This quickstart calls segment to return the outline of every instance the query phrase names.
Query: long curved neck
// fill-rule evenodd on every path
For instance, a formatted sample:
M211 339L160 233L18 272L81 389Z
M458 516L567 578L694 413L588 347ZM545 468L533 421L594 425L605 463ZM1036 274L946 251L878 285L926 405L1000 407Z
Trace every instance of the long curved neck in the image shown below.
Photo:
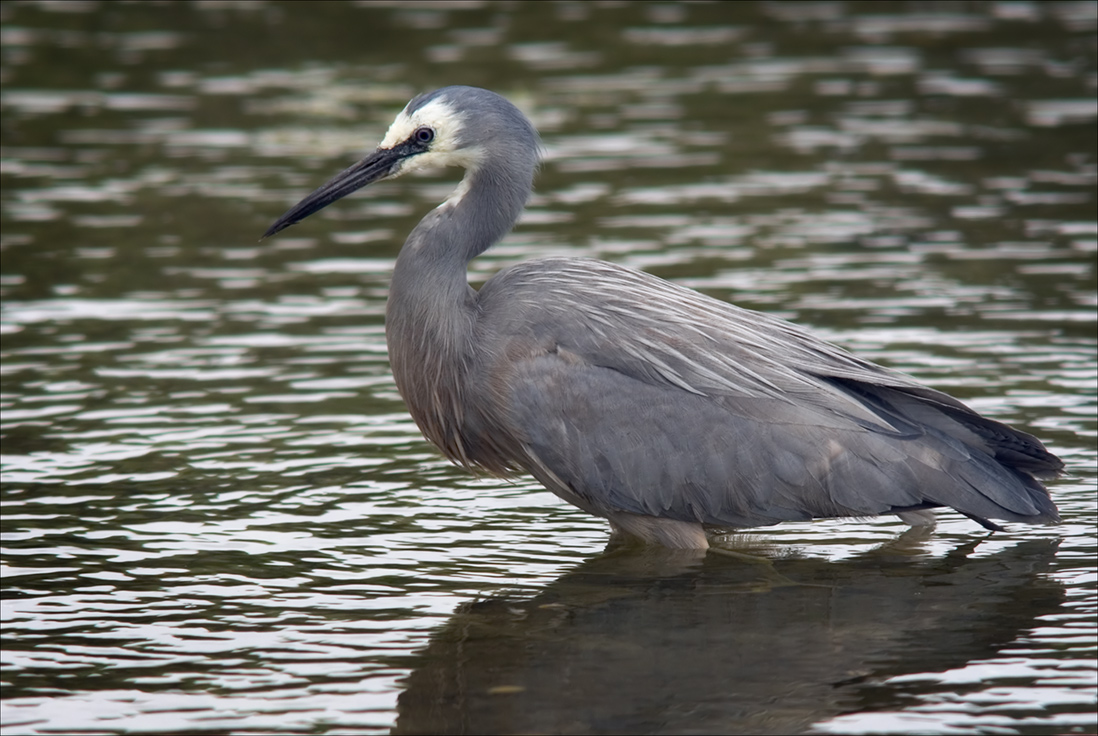
M402 279L410 277L419 279L460 270L463 280L467 263L500 240L510 231L521 214L531 190L533 167L511 167L494 164L487 164L469 170L452 195L441 205L426 215L411 233L400 253L394 274L394 289L403 287Z
M462 436L463 413L468 405L466 373L475 357L476 292L467 284L467 263L502 238L519 218L529 193L533 173L486 166L468 172L452 196L422 219L406 240L395 265L386 312L386 334L394 377L413 417L426 436L454 461L467 466L476 462L467 456Z
M532 167L525 171L512 167L486 165L469 171L450 198L425 216L413 230L399 253L392 278L386 324L411 322L409 326L426 333L437 335L441 343L452 343L464 325L457 312L472 309L476 294L468 287L466 271L469 262L498 241L511 229L521 213L531 189Z

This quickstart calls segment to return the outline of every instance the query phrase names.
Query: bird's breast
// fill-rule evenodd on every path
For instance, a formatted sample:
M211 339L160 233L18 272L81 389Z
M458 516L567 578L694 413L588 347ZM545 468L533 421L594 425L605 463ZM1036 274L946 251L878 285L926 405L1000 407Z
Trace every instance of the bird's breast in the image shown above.
M515 471L514 448L510 447L514 433L507 430L496 398L500 392L493 389L493 366L485 358L485 347L477 343L475 326L476 316L472 311L457 308L446 314L421 315L408 320L409 311L394 315L391 309L385 327L394 379L411 415L425 437L453 462L471 470L482 470L499 475L510 475Z

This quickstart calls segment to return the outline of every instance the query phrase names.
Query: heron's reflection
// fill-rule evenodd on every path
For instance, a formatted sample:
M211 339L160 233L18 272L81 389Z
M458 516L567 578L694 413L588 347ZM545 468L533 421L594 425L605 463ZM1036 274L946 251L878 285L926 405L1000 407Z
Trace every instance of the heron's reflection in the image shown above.
M977 541L937 558L913 555L909 538L843 562L785 557L622 549L605 553L565 575L534 599L490 599L462 606L422 654L399 700L397 733L792 733L834 715L897 705L882 679L898 674L949 669L992 654L1061 603L1063 588L1044 575L1055 553L1055 541L1028 541L989 555L972 555Z

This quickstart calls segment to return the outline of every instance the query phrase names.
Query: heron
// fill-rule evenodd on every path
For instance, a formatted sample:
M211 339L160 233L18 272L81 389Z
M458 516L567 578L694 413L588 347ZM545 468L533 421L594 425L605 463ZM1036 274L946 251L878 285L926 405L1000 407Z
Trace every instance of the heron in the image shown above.
M1050 524L1060 519L1042 479L1057 477L1064 464L1034 436L983 416L953 397L900 373L855 356L786 320L729 304L640 271L592 258L554 257L523 261L499 271L476 290L468 284L468 263L501 240L514 227L533 189L541 148L537 129L515 105L493 91L467 86L450 86L417 96L399 113L376 150L320 186L275 221L262 237L269 237L370 183L425 169L460 166L465 174L450 197L424 216L406 239L395 262L384 318L392 374L409 412L424 436L451 461L473 472L509 477L527 473L564 500L609 522L613 537L682 549L704 549L714 533L822 518L897 516L911 526L933 526L936 508L951 508L992 531L1003 528L990 520Z

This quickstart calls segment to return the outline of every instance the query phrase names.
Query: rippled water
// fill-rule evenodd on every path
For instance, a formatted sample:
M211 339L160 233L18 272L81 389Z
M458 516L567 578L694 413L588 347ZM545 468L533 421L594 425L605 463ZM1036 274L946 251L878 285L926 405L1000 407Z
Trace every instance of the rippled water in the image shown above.
M1093 2L668 4L648 3L103 3L75 1L0 5L2 390L3 616L2 722L6 734L86 731L361 732L1095 733L1096 497L1096 6ZM411 94L454 82L491 87L523 106L542 132L547 156L534 198L516 233L472 266L474 284L517 259L568 252L623 262L742 305L779 314L1039 435L1067 462L1069 474L1050 485L1065 523L990 535L950 512L930 536L889 520L795 523L729 538L732 554L604 553L608 530L534 484L472 478L438 458L407 417L388 370L382 322L388 275L405 232L453 187L453 172L387 183L359 193L269 242L255 239L289 205L373 145Z

